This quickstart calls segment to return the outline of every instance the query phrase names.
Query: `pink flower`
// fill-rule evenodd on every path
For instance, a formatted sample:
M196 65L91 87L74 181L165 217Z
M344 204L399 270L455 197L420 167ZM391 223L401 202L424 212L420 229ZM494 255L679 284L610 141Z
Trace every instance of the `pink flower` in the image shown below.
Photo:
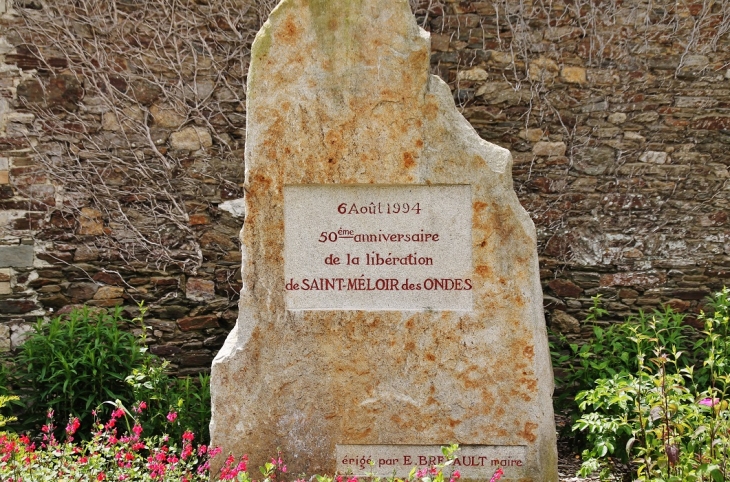
M504 472L501 467L497 469L490 480L490 482L495 482L501 479L501 478L504 473Z
M72 435L77 431L80 426L80 422L78 418L76 417L75 417L71 420L70 420L66 427L66 431L68 435Z
M186 431L182 436L182 438L183 440L191 442L194 438L194 433L190 431Z
M719 399L717 398L707 398L700 400L698 403L705 406L712 407L715 405L719 404Z
M171 423L175 422L175 421L177 418L178 414L176 412L172 412L172 411L167 414L167 420Z
M132 429L136 436L138 439L143 430L142 426L138 424L135 424L133 428L134 429Z
M450 479L450 482L454 482L460 478L461 476L460 472L458 470L454 470Z
M189 444L185 444L181 453L181 458L184 460L191 455L192 455L193 451L192 445L188 443Z

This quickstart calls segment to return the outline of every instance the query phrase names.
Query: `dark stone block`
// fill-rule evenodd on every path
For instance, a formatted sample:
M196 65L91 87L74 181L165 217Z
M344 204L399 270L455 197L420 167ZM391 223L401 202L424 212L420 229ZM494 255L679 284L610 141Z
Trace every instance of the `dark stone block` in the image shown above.
M554 279L547 284L558 296L574 298L579 296L583 292L583 288L579 286L568 280L560 279Z
M46 308L52 308L57 310L65 306L69 303L69 299L61 294L54 294L49 296L43 297L39 297L39 302Z
M8 300L0 300L0 313L5 314L22 314L30 312L39 309L39 307L34 301L28 300L20 300L10 299Z
M25 80L18 85L17 90L18 97L28 104L50 109L55 110L63 110L74 111L78 108L78 104L83 96L83 88L79 81L74 76L65 74L51 77L44 79L42 86L41 81L34 79Z
M91 300L99 287L96 283L86 282L81 282L79 283L71 283L68 288L66 294L71 298L77 301L82 301Z
M182 331L186 331L199 330L207 328L219 328L218 317L214 315L203 315L205 316L189 317L178 319L178 325Z
M158 345L150 347L150 352L155 355L164 357L171 356L178 354L181 350L181 348L177 346L171 345Z

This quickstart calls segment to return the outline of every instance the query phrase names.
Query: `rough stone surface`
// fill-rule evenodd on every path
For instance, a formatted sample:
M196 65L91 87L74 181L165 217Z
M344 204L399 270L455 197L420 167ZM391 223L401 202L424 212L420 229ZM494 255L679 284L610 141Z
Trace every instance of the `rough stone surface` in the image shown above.
M186 117L182 115L172 108L168 106L158 105L154 105L150 107L150 112L156 125L168 128L178 128L186 121Z
M554 279L548 283L548 287L553 290L556 295L563 297L575 298L579 296L583 291L581 287L572 282L568 280L560 279Z
M580 322L574 317L561 310L555 310L552 312L551 327L558 332L563 334L576 333L580 333Z
M78 233L82 235L99 235L104 234L104 231L101 212L95 209L85 207L81 209L81 215L79 219Z
M429 73L428 35L419 30L405 0L338 1L325 4L298 0L284 0L273 12L254 43L248 79L246 149L246 218L243 231L243 282L238 321L212 367L213 418L211 424L212 443L236 454L248 453L252 466L261 465L279 447L290 456L290 473L334 473L336 446L359 444L414 445L456 442L465 445L525 446L524 468L506 473L504 480L557 481L555 433L551 401L552 382L535 243L535 229L512 189L510 152L482 140L456 109L447 84ZM404 311L286 310L284 186L309 184L426 185L471 185L471 230L473 305L472 311ZM506 67L512 56L494 55L489 59ZM326 261L312 258L313 267Z
M178 325L182 331L186 331L198 330L208 328L218 328L219 324L216 316L212 315L204 315L206 316L188 317L182 318L178 320Z
M537 142L533 148L533 153L537 156L544 156L548 157L555 156L563 156L566 151L566 147L565 143L561 142Z
M0 325L0 352L5 352L10 351L11 347L11 331L9 325Z
M563 68L560 73L563 80L568 83L578 84L582 84L587 81L586 74L586 70L581 67L569 66Z
M29 324L17 324L11 326L11 348L16 348L21 345L27 338L33 330L33 326Z
M124 294L124 288L120 287L110 286L102 286L96 292L93 297L93 299L98 300L105 300L118 298L122 298Z
M208 130L204 128L195 126L191 126L183 129L170 135L170 145L173 149L194 151L199 149L202 147L208 147L212 146L212 139Z
M92 299L100 288L98 284L91 282L78 282L76 283L71 283L67 289L66 294L68 297L78 301L86 301Z
M34 249L32 245L18 245L16 246L0 246L0 267L27 267L33 265Z
M196 278L191 278L187 280L185 290L187 298L196 301L212 300L215 296L215 283L211 280Z

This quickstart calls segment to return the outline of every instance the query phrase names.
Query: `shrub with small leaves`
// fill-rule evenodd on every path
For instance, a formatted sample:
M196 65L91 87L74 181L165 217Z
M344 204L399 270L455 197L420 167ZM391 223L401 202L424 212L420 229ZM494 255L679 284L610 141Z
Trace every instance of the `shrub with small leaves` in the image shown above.
M654 318L645 325L627 325L636 358L636 370L627 369L597 380L592 388L578 393L576 400L582 413L572 429L586 433L588 445L583 454L584 463L579 474L584 476L598 470L604 479L611 471L610 457L620 457L631 464L634 480L660 482L709 481L718 482L730 479L730 377L728 373L729 344L726 337L730 324L730 290L724 289L711 300L712 312L699 317L705 322L704 336L694 344L695 355L701 359L693 365L693 358L678 348L677 338L660 338L665 322Z

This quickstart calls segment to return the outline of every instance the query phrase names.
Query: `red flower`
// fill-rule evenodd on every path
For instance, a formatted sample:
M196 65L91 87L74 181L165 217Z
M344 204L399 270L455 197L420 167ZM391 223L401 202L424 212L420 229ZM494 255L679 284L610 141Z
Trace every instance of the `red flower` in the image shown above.
M193 454L193 449L191 444L185 444L181 453L181 458L184 460L188 457Z
M102 472L98 474L96 478L97 481L101 481L105 479L106 477L104 473L105 472Z
M189 442L193 441L194 437L194 433L190 431L186 431L182 436L182 439Z

